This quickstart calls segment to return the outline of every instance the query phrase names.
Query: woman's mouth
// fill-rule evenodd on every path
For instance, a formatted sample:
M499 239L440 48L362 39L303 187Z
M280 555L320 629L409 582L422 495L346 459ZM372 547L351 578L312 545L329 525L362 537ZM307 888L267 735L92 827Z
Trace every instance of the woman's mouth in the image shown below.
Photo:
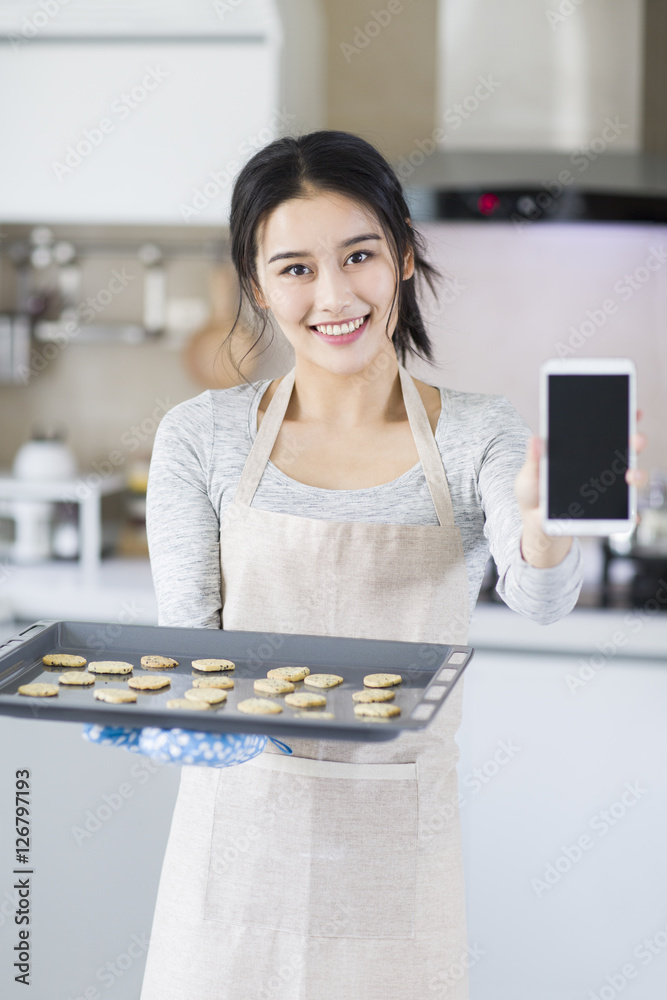
M310 329L323 340L329 343L333 343L340 344L352 342L360 337L367 327L370 314L343 323L333 324L320 324L316 326L311 326Z

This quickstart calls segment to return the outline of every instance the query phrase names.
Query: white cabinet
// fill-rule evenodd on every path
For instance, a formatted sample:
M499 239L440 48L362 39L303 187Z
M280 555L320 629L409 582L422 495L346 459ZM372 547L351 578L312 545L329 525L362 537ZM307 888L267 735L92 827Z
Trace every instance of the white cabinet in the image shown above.
M285 95L298 93L285 66L296 58L295 48L308 46L308 31L284 31L279 8L290 11L294 3L269 0L188 0L146 0L135 7L102 0L93 4L61 5L53 0L51 17L42 5L28 18L25 4L12 0L0 9L0 91L4 96L0 109L0 132L3 142L0 220L7 222L193 223L218 225L227 221L232 185L242 165L256 149L280 135L303 126L302 108L285 106ZM313 20L313 12L304 11L306 25Z

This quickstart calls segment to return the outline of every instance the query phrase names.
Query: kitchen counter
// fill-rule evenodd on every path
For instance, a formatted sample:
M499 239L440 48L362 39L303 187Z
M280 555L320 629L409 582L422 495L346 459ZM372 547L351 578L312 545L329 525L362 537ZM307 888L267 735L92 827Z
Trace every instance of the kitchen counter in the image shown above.
M75 562L53 561L33 566L3 565L0 581L0 618L31 622L41 619L51 619L117 622L124 624L157 624L157 603L152 582L149 560L144 558L110 558L102 561L97 571L91 571Z
M3 564L0 579L0 619L30 622L43 618L157 624L157 607L148 558L111 558L103 560L97 573L88 574L75 562L55 561L31 567L21 567ZM547 626L535 623L512 611L502 603L477 603L471 622L469 644L480 650L534 651L550 653L578 653L595 659L594 670L601 658L606 662L620 656L637 656L667 663L667 610L653 610L653 606L630 609L595 609L577 606L566 618ZM656 599L654 605L667 609L667 586L657 594L664 597L662 603Z
M576 607L566 618L549 625L538 624L509 610L505 605L484 603L476 606L470 627L469 644L478 649L577 653L606 658L635 656L657 659L667 665L667 586L665 586L662 610L654 610L650 607L598 609Z

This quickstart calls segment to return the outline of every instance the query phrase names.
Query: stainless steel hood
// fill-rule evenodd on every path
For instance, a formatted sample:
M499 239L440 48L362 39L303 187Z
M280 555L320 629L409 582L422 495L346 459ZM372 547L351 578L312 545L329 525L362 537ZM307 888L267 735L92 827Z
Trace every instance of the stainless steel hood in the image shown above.
M588 220L667 222L667 150L658 144L660 154L644 152L657 106L664 115L664 86L652 70L664 57L664 36L667 20L657 21L645 0L573 0L439 0L437 110L432 134L414 140L414 145L394 164L407 190L415 217L517 221Z
M454 219L458 220L511 221L518 225L538 221L625 221L667 223L667 157L643 153L601 153L597 156L590 149L587 153L527 152L434 152L414 167L406 158L394 164L404 184L414 220Z

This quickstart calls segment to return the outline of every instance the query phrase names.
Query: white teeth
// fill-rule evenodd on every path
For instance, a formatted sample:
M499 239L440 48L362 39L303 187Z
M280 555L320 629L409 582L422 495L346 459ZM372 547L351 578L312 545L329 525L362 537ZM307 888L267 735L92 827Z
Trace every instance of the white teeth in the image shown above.
M329 335L337 336L338 335L349 333L359 328L365 321L366 317L362 317L349 323L329 325L319 325L315 327L319 332Z

